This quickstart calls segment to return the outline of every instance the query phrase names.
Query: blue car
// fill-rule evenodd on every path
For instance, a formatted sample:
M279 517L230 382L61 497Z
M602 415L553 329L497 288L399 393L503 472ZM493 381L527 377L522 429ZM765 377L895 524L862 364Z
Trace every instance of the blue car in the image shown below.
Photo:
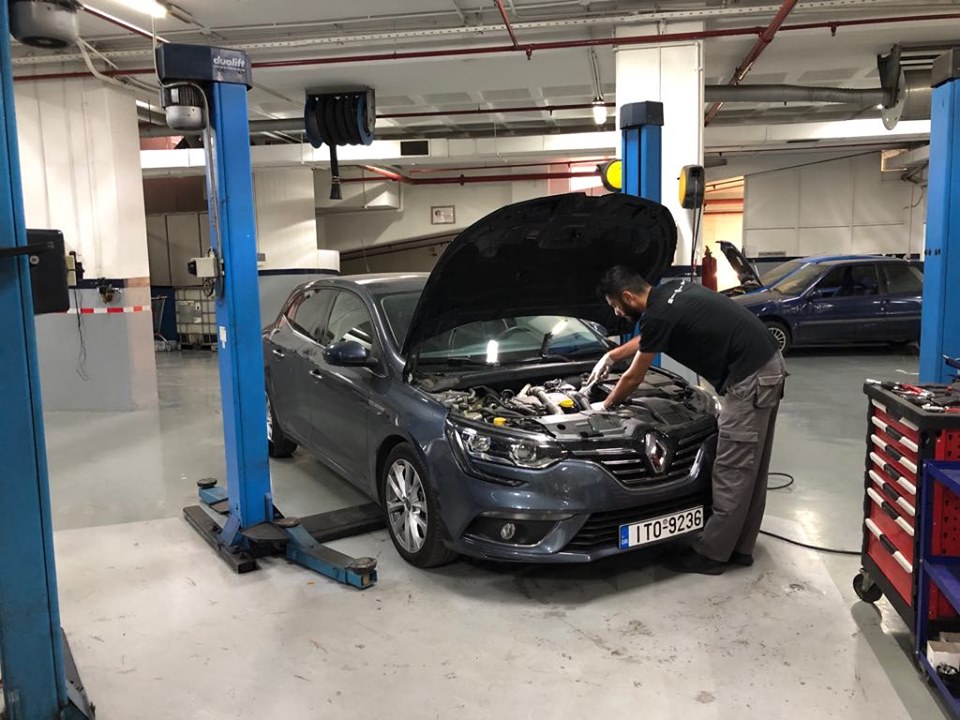
M906 343L919 341L922 297L922 273L907 260L875 256L842 256L837 257L801 259L780 266L769 272L781 275L770 284L761 283L762 278L757 278L758 287L732 298L761 318L784 353L794 347L808 345L850 345L864 343Z

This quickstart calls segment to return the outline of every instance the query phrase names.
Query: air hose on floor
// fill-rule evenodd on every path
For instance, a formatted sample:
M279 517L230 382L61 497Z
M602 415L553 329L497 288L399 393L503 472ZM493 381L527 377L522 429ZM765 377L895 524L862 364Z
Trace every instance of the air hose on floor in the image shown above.
M857 556L861 556L861 551L856 551L819 546L806 543L765 530L760 530L761 534L789 543L796 546L820 552L842 555ZM768 477L782 477L788 479L784 483L773 486L768 486L768 491L782 490L792 486L795 482L795 478L788 473L776 472L771 472Z

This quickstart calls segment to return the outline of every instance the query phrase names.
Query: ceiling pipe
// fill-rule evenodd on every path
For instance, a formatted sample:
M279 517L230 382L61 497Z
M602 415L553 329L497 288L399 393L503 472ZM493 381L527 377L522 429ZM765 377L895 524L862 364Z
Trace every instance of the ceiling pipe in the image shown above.
M727 84L731 86L739 85L742 80L750 71L755 62L769 45L772 41L788 16L797 4L798 0L784 0L783 4L772 20L759 36L750 50L738 66ZM722 106L723 102L715 102L707 111L704 121L704 126L709 125L719 112Z
M446 173L469 171L495 171L506 169L553 166L595 165L606 162L614 158L608 157L602 158L575 159L525 163L499 164L493 166L485 165L446 167L438 167L412 168L408 170L409 175Z
M127 21L86 4L81 4L82 9L88 14L99 19L124 29L136 35L153 41L154 35L145 29ZM170 42L160 36L156 36L157 42L164 44Z
M514 21L513 26L516 31L577 27L584 28L600 25L619 26L642 23L649 23L763 15L775 12L781 7L779 2L771 5L733 6L672 11L637 12L629 14L592 14L586 17L570 17L529 21ZM478 35L492 28L464 25L453 27L425 28L409 31L316 37L248 43L246 49L261 49L302 47L324 44L340 46L350 43L363 44L382 40L401 41L434 37L450 37L461 34ZM353 23L371 23L372 17L366 16L323 21L244 26L227 26L210 29L215 34L233 31L247 31L266 30L275 32L293 29L302 31L308 27L335 26L340 27ZM819 11L848 10L852 8L882 4L885 0L805 0L798 10L810 12ZM461 15L456 9L396 15L379 15L372 19L380 22L407 21L413 19L456 14ZM109 53L113 57L130 57L149 54L149 50L122 50ZM13 64L52 61L48 58L15 58ZM568 0L564 2L546 4L547 8L562 5L582 5L581 0ZM196 34L195 29L167 30L167 35ZM924 3L924 11L935 12L938 8L934 3ZM524 4L523 10L537 9L536 5ZM82 58L74 56L58 56L78 61ZM106 36L97 39L112 40L116 36Z
M519 42L504 5L503 0L495 0L497 6L507 31L513 44L514 49L521 49Z
M856 104L865 106L881 104L885 105L892 101L887 92L881 88L871 89L853 89L809 86L765 84L749 84L745 85L729 85L705 86L704 97L706 102L711 102L720 105L727 102L746 102L769 103L794 102Z
M372 166L360 166L384 179L410 185L459 185L504 182L512 182L599 177L600 172L596 170L589 172L559 172L465 176L413 178ZM350 177L341 177L341 183L360 183L379 182L380 178Z
M526 43L520 46L527 53L591 47L610 47L655 44L757 35L761 35L766 28L759 26L605 38ZM336 56L253 62L252 67L256 69L345 64L432 58L481 56L516 52L512 45L504 46L463 47L451 49L429 50ZM858 26L928 22L940 20L960 20L960 12L949 13L891 16L851 20L827 21L781 26L779 32L827 29L835 34L840 28ZM31 81L90 77L87 71L16 75L14 81ZM111 76L152 74L154 70L150 67L112 70L103 73Z
M451 116L493 115L500 114L543 112L552 113L558 111L593 109L594 103L572 104L500 108L473 108L461 110L437 110L402 113L389 113L376 115L378 120ZM249 123L251 133L304 131L304 121L302 117L281 119L255 120ZM141 129L141 137L159 137L171 135L183 135L184 131L175 131L165 127ZM616 106L612 101L603 104L611 108Z

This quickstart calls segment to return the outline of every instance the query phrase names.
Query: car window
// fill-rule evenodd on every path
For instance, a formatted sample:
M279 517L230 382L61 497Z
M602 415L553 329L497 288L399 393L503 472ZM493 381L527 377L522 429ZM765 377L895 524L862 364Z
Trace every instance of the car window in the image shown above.
M775 290L785 295L797 295L805 291L823 272L823 267L816 264L807 264L773 286Z
M887 288L887 293L891 295L921 295L923 274L916 268L907 264L896 263L890 262L881 265Z
M391 294L380 297L380 304L397 347L401 347L406 336L421 294L417 291Z
M326 345L346 341L356 341L369 350L373 351L374 341L374 332L372 320L369 311L358 295L348 291L340 291L336 295L322 344Z
M288 307L286 317L297 330L318 342L322 342L321 337L323 331L326 326L334 291L328 288L309 288L301 294L299 298Z
M770 286L776 283L803 266L806 261L801 259L785 262L767 271L760 276L760 283L765 286Z
M833 268L817 284L815 291L815 297L823 299L828 298L859 297L875 295L879 294L879 284L875 262L855 265L846 265Z

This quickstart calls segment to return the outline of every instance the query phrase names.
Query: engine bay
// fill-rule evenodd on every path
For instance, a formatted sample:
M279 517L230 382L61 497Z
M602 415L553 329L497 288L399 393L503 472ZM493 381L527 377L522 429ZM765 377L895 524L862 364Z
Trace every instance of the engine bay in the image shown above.
M680 425L693 421L710 411L706 394L665 373L653 371L629 399L613 411L595 410L592 405L606 398L616 381L616 376L590 387L584 385L584 377L553 378L526 383L521 386L506 384L500 386L480 385L431 393L434 398L450 410L451 414L472 422L487 423L494 426L549 434L555 437L585 437L616 433L637 422L649 425Z

